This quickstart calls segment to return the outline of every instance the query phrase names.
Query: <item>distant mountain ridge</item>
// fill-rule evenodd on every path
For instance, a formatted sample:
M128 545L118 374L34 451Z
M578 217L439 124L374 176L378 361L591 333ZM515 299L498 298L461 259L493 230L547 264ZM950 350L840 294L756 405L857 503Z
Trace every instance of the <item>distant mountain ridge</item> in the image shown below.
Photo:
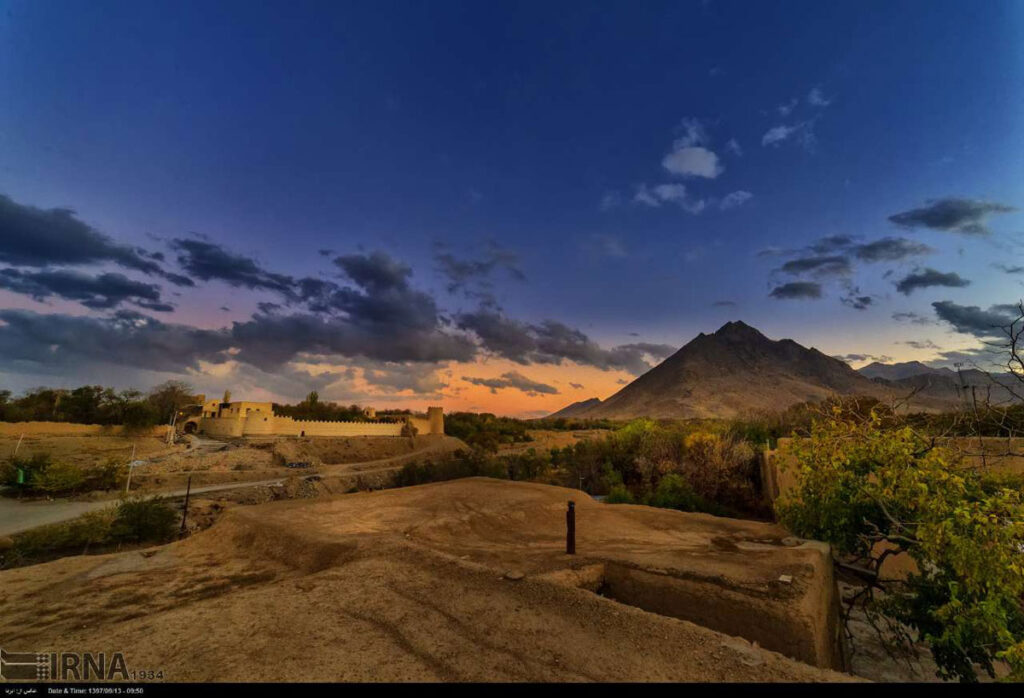
M599 398L594 397L589 399L573 403L552 414L548 415L548 418L573 418L581 416L588 410L597 406L602 402Z
M731 418L758 412L782 410L797 403L822 400L832 395L864 395L886 400L905 396L916 390L913 400L913 408L928 411L954 408L960 398L955 373L944 369L932 369L923 364L891 369L882 364L873 365L872 376L856 371L846 363L789 339L773 340L744 322L728 322L711 335L702 333L665 360L605 400L593 399L568 406L553 415L592 418L630 419L641 416L656 418Z
M955 372L948 368L933 368L919 361L914 361L891 364L881 363L877 361L858 369L858 372L869 378L881 378L886 380L895 381L920 375L931 374L946 375L954 378Z

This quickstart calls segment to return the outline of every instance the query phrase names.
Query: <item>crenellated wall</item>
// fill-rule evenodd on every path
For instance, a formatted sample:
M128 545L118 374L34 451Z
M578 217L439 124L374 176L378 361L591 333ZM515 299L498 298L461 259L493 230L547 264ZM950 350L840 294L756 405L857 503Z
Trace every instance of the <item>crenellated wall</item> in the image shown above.
M204 417L199 420L199 428L202 433L217 438L235 438L256 436L335 437L366 436L384 436L393 437L402 436L407 422L414 426L418 435L444 434L443 410L439 407L430 407L426 418L412 417L399 421L332 421L298 420L291 417L275 415L271 412L254 410L246 412L239 410L218 412L224 416Z

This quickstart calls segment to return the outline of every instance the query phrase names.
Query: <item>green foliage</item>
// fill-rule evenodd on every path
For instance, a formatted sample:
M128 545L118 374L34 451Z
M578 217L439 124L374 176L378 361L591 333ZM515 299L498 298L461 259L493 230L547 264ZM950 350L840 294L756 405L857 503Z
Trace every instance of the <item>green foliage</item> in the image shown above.
M48 465L44 470L35 472L30 483L31 490L49 495L57 495L73 493L82 489L86 480L83 470L77 466L67 463L58 462Z
M477 476L508 479L507 467L500 460L480 451L459 451L438 460L431 460L405 464L395 477L394 486L401 487Z
M124 425L130 428L141 428L168 423L175 411L196 401L189 384L178 381L169 381L155 387L147 396L135 390L116 391L104 386L83 386L70 390L40 387L28 391L18 398L13 398L10 391L0 391L0 421L14 422L29 421L48 421L108 425Z
M612 504L617 504L622 503L631 504L635 501L632 493L621 484L617 484L612 486L604 500L605 503Z
M116 517L111 526L110 537L113 541L134 543L145 542L164 542L173 538L176 532L177 514L162 498L155 497L150 499L138 498L125 500L118 507Z
M355 404L344 406L320 401L318 393L314 390L301 402L293 405L285 404L274 404L273 409L275 414L301 420L330 421L367 421L363 408Z
M956 468L953 454L932 444L907 426L885 426L881 417L872 413L867 419L852 418L836 410L832 418L814 423L808 438L795 440L793 447L799 470L798 485L776 503L779 520L798 535L825 540L835 545L839 552L871 560L879 541L911 556L919 570L902 584L892 586L877 604L879 610L916 632L931 648L942 677L975 680L975 663L992 675L994 659L1005 659L1018 679L1024 679L1024 493L971 470Z
M12 495L29 495L64 496L89 491L118 489L123 483L128 470L126 464L110 458L99 466L87 469L69 463L53 462L48 454L40 452L29 457L13 458L0 465L0 482L10 488L6 491ZM20 468L22 474L20 483L18 472Z
M525 421L506 417L500 417L487 413L456 412L445 417L445 433L464 441L469 446L495 453L502 444L507 444L529 442L533 440L526 430L534 428Z
M646 501L647 505L663 508L667 508L690 512L704 512L712 508L693 489L689 482L679 474L669 474L660 480L657 487Z

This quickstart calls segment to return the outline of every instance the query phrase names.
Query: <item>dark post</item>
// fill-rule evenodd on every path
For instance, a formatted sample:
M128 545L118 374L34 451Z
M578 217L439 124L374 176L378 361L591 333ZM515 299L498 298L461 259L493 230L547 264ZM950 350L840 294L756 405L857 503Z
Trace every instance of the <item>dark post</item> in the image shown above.
M180 533L184 535L186 524L186 519L188 510L190 494L191 479L191 475L190 475L187 482L187 486L186 495L184 503L183 515L181 525Z
M568 503L568 507L566 515L567 528L566 549L566 553L571 555L575 553L575 503L571 499Z

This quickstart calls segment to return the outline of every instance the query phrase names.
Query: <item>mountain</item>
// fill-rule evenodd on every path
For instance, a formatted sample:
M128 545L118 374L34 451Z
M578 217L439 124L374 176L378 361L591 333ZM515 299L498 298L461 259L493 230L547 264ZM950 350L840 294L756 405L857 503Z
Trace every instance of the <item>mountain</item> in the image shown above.
M744 322L729 322L712 334L701 334L668 358L601 403L577 412L573 416L622 419L646 416L657 418L728 418L756 412L781 410L799 402L823 400L833 394L874 396L880 399L889 399L910 391L908 386L899 386L884 380L873 380L855 371L846 363L788 339L772 340ZM923 397L914 405L926 409L940 408L951 401L945 397Z
M928 366L918 361L911 361L902 363L888 364L874 362L857 370L860 374L872 379L881 378L890 381L897 381L903 379L925 374L944 375L951 378L955 378L955 373L947 368L936 369Z
M582 416L588 410L602 403L600 399L595 397L583 401L579 401L571 404L554 413L550 414L547 418L573 418Z

